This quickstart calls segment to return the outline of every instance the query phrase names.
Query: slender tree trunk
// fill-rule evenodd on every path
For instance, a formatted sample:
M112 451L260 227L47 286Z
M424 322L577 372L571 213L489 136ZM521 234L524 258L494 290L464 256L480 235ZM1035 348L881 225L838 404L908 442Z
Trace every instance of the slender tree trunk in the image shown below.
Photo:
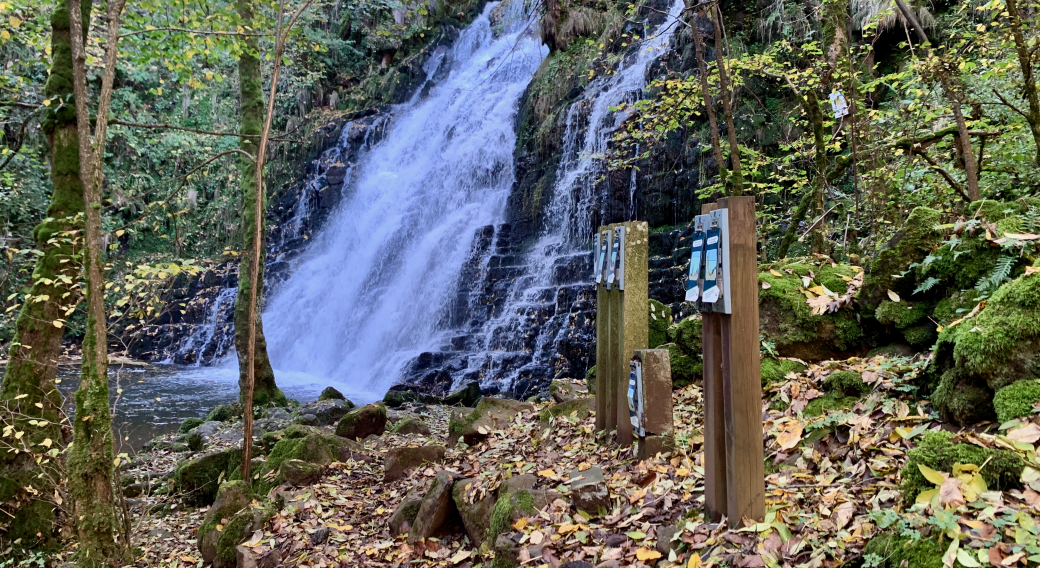
M73 520L79 544L76 554L77 565L84 568L104 568L121 565L125 559L127 550L119 544L114 492L113 439L107 375L107 334L104 301L104 278L101 245L101 198L103 179L103 165L109 113L116 69L120 19L125 0L110 0L108 5L105 68L97 110L97 121L92 140L87 102L86 55L83 24L79 19L71 18L73 78L76 106L81 181L83 185L86 214L84 264L87 312L80 388L77 392L73 443L68 456L69 490L73 508ZM80 0L68 0L70 14L80 12Z
M73 284L80 274L75 241L82 226L83 190L80 179L75 107L53 105L47 109L43 122L50 146L52 196L46 219L35 228L36 247L43 252L37 261L32 277L32 286L19 314L0 391L0 427L10 426L26 434L15 446L23 451L16 453L0 445L0 504L12 515L0 520L0 549L19 538L24 547L47 547L53 545L54 497L59 476L57 456L64 442L61 425L61 397L55 386L56 365L60 353L66 315L79 301ZM45 87L45 97L66 99L72 95L72 66L69 13L66 5L58 4L52 16L51 73ZM88 22L92 3L88 0L82 3L82 20Z
M255 318L250 318L250 295L255 281L256 298L263 298L263 271L266 251L262 241L265 234L266 197L264 188L257 183L257 163L242 155L239 159L239 174L242 199L241 219L244 238L243 253L240 257L239 278L235 309L235 342L239 363L239 379L241 400L245 402L250 385L249 377L252 364L252 404L257 406L282 405L286 403L284 394L278 389L268 355L260 311L256 309ZM258 36L248 36L243 39L244 49L239 61L241 118L240 135L260 136L264 123L264 103ZM257 7L256 0L238 0L237 8L243 23L253 22ZM258 138L241 138L240 149L252 156L258 156ZM255 323L255 339L250 346L249 334L251 321ZM254 250L260 252L256 259ZM249 358L251 351L256 356Z
M694 14L691 9L689 21L691 25L695 48L695 52L698 65L700 86L705 107L709 122L712 152L719 169L719 183L726 184L727 168L721 146L719 130L712 96L710 91L708 77L708 70L704 54L704 41L698 26L698 20L703 18L703 11Z
M964 165L967 193L970 200L975 201L981 199L976 161L970 136L962 110L962 94L944 80L958 129L958 138Z
M740 162L740 156L734 123L731 97L733 92L729 79L725 60L721 10L716 5L715 10L715 19L713 23L716 41L716 63L719 71L720 91L731 155L731 195L743 195L743 181Z
M1037 149L1033 164L1040 168L1040 99L1031 59L1030 49L1023 36L1021 13L1018 6L1018 0L1007 0L1007 6L1010 18L1011 28L1023 78L1023 91L1029 107L1029 113L1025 114Z
M818 98L812 89L807 89L803 95L789 79L789 84L798 99L812 126L814 141L814 162L816 171L813 177L812 190L801 199L792 217L791 223L785 232L778 251L778 258L783 258L787 255L790 246L794 241L799 223L811 212L814 216L824 214L825 190L827 180L828 162L824 124L824 116L821 110ZM822 220L813 227L811 240L813 252L824 253L826 225Z

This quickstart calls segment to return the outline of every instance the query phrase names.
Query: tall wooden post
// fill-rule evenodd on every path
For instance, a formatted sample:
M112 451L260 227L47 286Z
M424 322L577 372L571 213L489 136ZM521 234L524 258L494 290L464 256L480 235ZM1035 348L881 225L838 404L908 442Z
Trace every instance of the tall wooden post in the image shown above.
M607 417L613 418L615 414L607 409L613 409L612 398L610 388L613 382L610 378L610 366L608 362L609 345L605 338L610 337L610 317L611 305L608 291L602 283L597 283L596 354L596 429L602 431L608 431L613 429ZM599 234L606 242L606 249L610 251L610 242L605 238L604 227L600 227ZM606 270L605 266L600 268L600 278ZM600 255L600 250L596 250L593 254Z
M761 521L765 515L764 458L761 411L762 397L760 371L756 233L754 196L721 198L716 208L727 210L728 254L721 258L720 277L726 279L731 309L729 315L716 308L713 313L705 313L703 322L705 413L705 505L707 516L715 520L726 516L731 527L739 526L743 518ZM714 206L705 206L702 214L714 210Z

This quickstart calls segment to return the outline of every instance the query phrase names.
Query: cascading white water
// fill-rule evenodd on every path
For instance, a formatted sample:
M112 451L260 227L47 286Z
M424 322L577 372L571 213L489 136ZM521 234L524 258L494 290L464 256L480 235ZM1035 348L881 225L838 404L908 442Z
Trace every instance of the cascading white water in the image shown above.
M551 366L554 348L568 328L569 312L558 304L562 287L576 288L576 294L586 293L591 276L591 268L576 282L560 282L559 272L573 272L575 266L581 267L589 254L590 241L595 230L592 225L596 208L602 209L608 200L597 194L597 178L605 171L604 162L611 136L631 114L631 110L614 110L623 103L633 102L641 96L648 66L667 51L668 45L679 24L685 0L675 0L662 24L641 43L637 52L627 58L615 72L592 81L567 111L562 156L557 172L557 179L545 218L543 234L526 255L521 277L512 286L509 299L500 316L488 322L483 328L480 353L469 358L468 376L480 376L484 386L496 385L506 389L514 389L517 378L532 368ZM634 212L635 180L633 171L630 193L629 213ZM547 311L553 314L547 322L539 321ZM527 362L519 367L514 363L518 359ZM538 334L532 345L529 337L533 334Z
M382 142L374 147L354 172L352 193L327 222L290 278L276 289L264 312L264 326L272 362L280 377L308 375L318 382L380 393L399 378L403 366L417 353L438 347L437 321L455 290L458 277L478 228L503 221L505 200L513 182L514 119L520 97L547 51L533 33L523 1L515 0L502 21L503 30L496 36L489 20L492 4L462 33L452 48L433 55L426 65L427 76L444 78L398 108Z

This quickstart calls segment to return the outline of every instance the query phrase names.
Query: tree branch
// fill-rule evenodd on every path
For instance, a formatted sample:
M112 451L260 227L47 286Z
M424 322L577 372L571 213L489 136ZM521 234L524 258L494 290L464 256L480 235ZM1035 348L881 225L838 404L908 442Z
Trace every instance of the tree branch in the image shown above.
M963 185L958 182L921 147L918 147L913 150L913 154L920 156L929 164L931 168L942 176L955 191L957 191L964 200L969 203L972 201L967 194Z
M185 127L170 125L128 122L130 121L113 120L109 123L130 127L153 129L161 129L182 131L205 135L243 138L260 139L259 135L246 135L230 132L223 132L209 131ZM271 140L278 141L290 141L291 139L280 138Z
M197 30L173 27L158 27L151 29L139 30L120 34L120 38L124 38L139 35L156 32L175 32L199 35L227 36L242 37L252 36L259 37L267 37L271 34L261 33L243 33L235 32L215 31Z
M1001 104L1008 107L1028 120L1032 119L1031 117L1012 103L1006 100L996 89L992 89L992 91L997 97L1001 102Z

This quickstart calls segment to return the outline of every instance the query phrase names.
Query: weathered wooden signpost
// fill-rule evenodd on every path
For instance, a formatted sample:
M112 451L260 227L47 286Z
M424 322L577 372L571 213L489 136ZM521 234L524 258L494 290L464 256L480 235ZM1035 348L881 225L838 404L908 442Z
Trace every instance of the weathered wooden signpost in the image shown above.
M762 521L765 513L764 460L761 411L762 397L760 372L755 201L753 197L730 197L702 207L702 215L695 218L687 301L698 301L703 317L703 362L705 421L705 506L707 515L714 521L726 516L730 526L738 526L743 518Z

